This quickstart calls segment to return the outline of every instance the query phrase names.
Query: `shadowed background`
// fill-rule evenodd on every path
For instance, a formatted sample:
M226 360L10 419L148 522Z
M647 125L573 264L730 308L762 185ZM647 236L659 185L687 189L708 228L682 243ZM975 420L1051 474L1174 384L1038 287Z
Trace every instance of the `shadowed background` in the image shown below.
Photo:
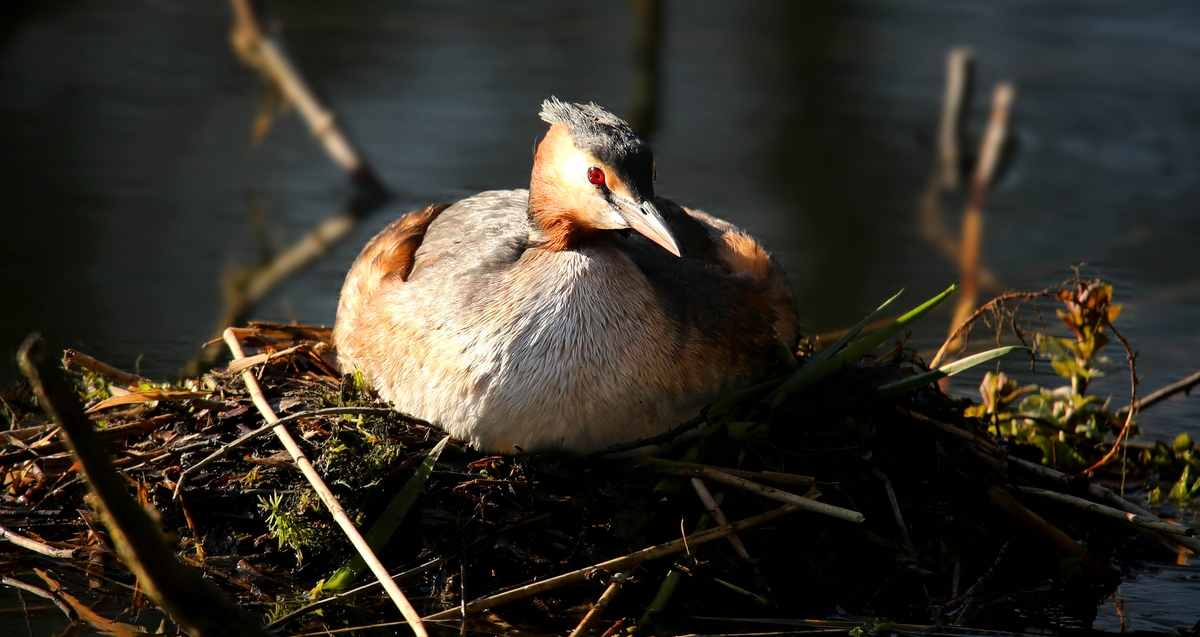
M981 297L1009 288L1034 289L1069 277L1073 263L1114 283L1126 309L1118 323L1139 349L1145 392L1200 368L1200 251L1196 251L1200 128L1200 6L1181 3L749 3L666 3L661 20L656 118L641 109L635 11L629 4L322 2L268 3L298 66L331 106L396 197L314 265L291 278L251 309L250 318L331 324L341 279L357 251L375 231L406 210L488 189L527 186L534 142L545 129L536 112L545 96L600 103L618 113L645 119L657 158L660 194L731 220L761 237L788 269L808 333L848 326L903 286L910 306L957 279L957 266L922 238L915 205L933 164L946 51L959 43L975 48L979 73L970 130L979 136L992 83L1007 78L1017 86L1014 126L1018 152L988 199L982 259L999 281ZM213 331L222 308L221 276L275 254L346 204L352 190L294 114L283 114L256 148L249 133L264 86L229 50L227 4L115 1L8 4L0 37L0 215L0 287L4 292L0 329L0 382L13 381L12 353L25 333L41 329L56 343L154 377L174 379ZM1197 427L1200 402L1180 398L1147 413L1142 427L1163 436ZM928 318L912 343L931 349L945 336L949 314ZM1128 396L1118 349L1104 390ZM977 375L954 386L972 394Z

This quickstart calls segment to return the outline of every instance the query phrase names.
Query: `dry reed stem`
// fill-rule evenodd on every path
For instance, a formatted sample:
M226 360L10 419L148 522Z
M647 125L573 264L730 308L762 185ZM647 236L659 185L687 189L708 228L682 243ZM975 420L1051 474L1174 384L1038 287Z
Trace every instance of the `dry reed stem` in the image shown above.
M3 576L0 579L0 584L4 584L33 594L48 600L61 610L67 618L74 623L79 621L79 617L72 608L67 605L59 596L52 592L11 577Z
M323 220L287 250L277 255L263 267L250 269L248 278L235 282L230 278L224 286L225 306L217 324L218 336L224 327L242 322L244 315L272 289L304 267L327 253L332 246L345 238L364 216L387 200L388 190L357 148L338 126L335 114L319 101L298 69L291 61L282 43L263 29L253 0L230 0L234 18L230 42L236 54L293 103L331 159L344 170L359 192L359 197L352 201L349 208ZM206 347L204 353L188 364L189 373L197 373L215 362L221 353L218 347Z
M617 573L611 578L608 586L601 596L577 626L568 637L584 637L614 599L627 578L624 573Z
M271 622L265 627L269 630L275 630L295 619L314 611L321 607L356 595L379 586L380 582L376 580L338 594L316 600ZM393 581L399 581L422 574L455 558L447 556L432 560L420 566L404 571L392 576Z
M232 362L222 373L228 375L235 375L245 370L264 364L273 360L288 356L306 347L305 345L298 345L280 351L261 353L238 360Z
M1096 571L1113 573L1117 570L1100 560L1089 550L1077 542L1063 531L1023 505L1006 491L993 485L987 488L986 494L990 502L1057 546L1070 556L1077 558L1086 566Z
M144 383L152 382L144 377L121 370L73 349L66 349L63 358L64 367L72 363L88 370L102 375L128 387L137 387Z
M917 420L931 425L945 432L969 442L974 443L994 453L998 454L1002 451L992 442L977 435L955 426L941 422L919 413L907 409L901 406L895 406L896 411Z
M1009 465L1017 467L1038 476L1064 485L1077 486L1083 479L1056 470L1049 467L1013 456L1006 456L1002 459L994 457L982 449L974 449L976 455L983 459L996 469L1003 470ZM1155 517L1152 513L1126 500L1110 490L1094 483L1086 482L1087 489L1092 496L1108 502L1118 509L1144 516ZM1200 554L1200 544L1195 551Z
M146 391L132 392L113 396L98 403L87 409L85 413L89 415L114 407L152 402L180 402L205 398L211 394L204 392L151 389Z
M106 442L119 439L143 434L152 431L169 422L176 420L176 415L165 414L148 419L132 423L111 426L97 432L100 439ZM52 435L30 445L18 444L13 445L22 447L20 450L0 455L0 467L26 460L49 456L67 449L66 443L59 441L52 441ZM6 432L12 434L17 432Z
M59 559L69 559L74 557L78 549L61 549L52 547L46 544L21 535L14 532L0 524L0 540L6 540L15 545L46 556Z
M916 550L913 546L907 526L904 521L896 495L890 479L880 469L875 468L874 473L883 483L888 500L892 509L895 520L899 528L904 547L913 555L917 554Z
M278 87L305 120L314 136L321 142L331 159L346 172L357 186L377 194L386 190L366 161L337 124L335 114L322 104L291 60L281 42L262 28L252 0L231 0L235 21L230 36L231 44L242 60L257 70L270 82Z
M950 259L956 259L959 253L958 241L947 229L946 216L941 204L941 198L944 193L957 191L960 186L960 171L962 160L961 146L965 140L965 114L970 101L973 82L973 54L966 48L951 49L947 57L946 84L943 95L943 105L938 131L938 145L937 160L918 204L918 222L924 238Z
M693 616L690 618L699 621L726 622L738 622L750 624L758 624L807 627L801 634L805 635L822 634L845 634L849 631L863 626L863 620L830 620L775 618L757 618ZM955 635L977 635L985 637L1024 637L1029 633L1019 633L971 628L954 629L939 625L931 625L892 623L891 630L896 633L905 634L924 634L950 636ZM764 637L768 635L775 635L791 637L797 635L797 630L774 633L752 633L740 632L729 635L739 635ZM718 635L709 633L707 637L718 637Z
M959 240L949 232L941 200L944 194L957 192L961 189L963 158L962 148L966 142L965 126L973 91L974 77L974 54L968 47L956 47L948 53L946 63L946 84L944 90L941 117L939 122L937 160L918 204L918 222L924 238L952 261L959 261L961 253ZM981 286L994 286L994 276L981 264L977 274Z
M694 471L692 475L707 478L720 483L754 493L766 498L796 506L810 512L825 515L849 522L860 523L865 522L865 517L858 512L815 501L809 498L756 483L715 469L703 468Z
M372 571L418 637L429 637L418 613L378 559L368 544L286 428L278 424L280 420L269 404L254 374L248 370L243 372L242 377L255 405L268 423L275 423L274 433L287 450L295 463L308 480L312 487L365 562ZM246 358L241 345L232 330L226 329L224 339L235 359Z
M278 254L266 265L250 269L251 274L235 286L232 281L227 281L224 286L225 306L217 323L219 331L226 326L241 322L249 309L259 302L274 288L311 263L328 253L331 248L350 234L365 214L352 211L341 211L321 221L286 250ZM201 358L211 364L216 361L220 353L220 346L213 345L207 347ZM222 332L218 331L218 337L213 341L219 344Z
M672 460L649 456L634 459L634 463L643 464L652 463L679 467L690 470L711 469L719 471L742 478L792 486L809 487L815 485L815 477L771 471L753 471L721 467L692 462ZM694 475L689 472L683 475Z
M959 268L961 286L951 326L958 326L969 315L976 303L979 291L980 252L982 239L984 207L988 191L994 177L1004 143L1007 137L1011 111L1015 90L1010 83L1001 83L994 88L991 114L983 139L972 179L968 205L962 220Z
M627 622L627 618L620 618L602 634L601 637L616 637L616 635L621 634Z
M1014 466L1032 474L1066 486L1077 487L1083 480L1046 466L1013 456L1004 455L1001 459L992 454L1001 455L1002 451L990 442L969 432L945 423L940 422L912 411L897 407L897 410L918 420L936 427L949 434L979 446L972 450L976 455L998 471L1003 471L1007 467ZM1149 520L1169 524L1147 510L1126 500L1109 489L1086 481L1086 488L1092 497L1110 504L1115 509ZM1194 553L1200 553L1200 539L1183 534L1166 534L1156 533L1156 539L1171 544L1186 548Z
M728 525L729 521L704 483L700 478L692 477L690 483L706 510L720 526ZM736 533L730 533L728 540L735 551L743 560L750 560L751 556Z
M103 519L124 564L138 579L149 595L189 634L200 637L267 635L256 620L233 602L197 571L184 565L164 541L159 527L129 493L126 480L117 472L62 372L48 356L43 342L34 334L19 349L18 360L40 404L50 417L62 426L62 431L103 513ZM91 529L91 523L84 510L79 511Z
M584 580L592 573L599 571L621 572L639 564L684 550L686 542L680 539L645 549L527 585L471 601L465 606L468 613L483 610L529 597ZM694 547L723 538L730 534L774 519L801 509L793 504L780 507L735 523L691 535L687 539L686 546ZM424 617L425 621L432 621L458 618L461 612L460 608L452 608Z
M1017 488L1020 492L1053 500L1125 522L1131 525L1164 533L1192 537L1196 537L1196 529L1164 521L1156 517L1149 517L1124 511L1089 501L1085 499L1050 490L1031 487L1021 486Z
M941 172L941 185L945 190L952 191L959 187L959 168L962 162L960 144L964 137L967 108L969 104L973 79L974 53L969 47L956 47L947 55L946 84L944 92L942 116L939 128L939 160Z
M954 598L948 601L939 608L939 611L944 613L951 609L976 596L983 590L983 588L992 577L1000 564L1001 564L1011 547L1011 542L1006 542L1001 548L992 564L976 581L971 587L961 595ZM965 607L959 618L961 620L966 611Z
M703 481L697 477L693 477L690 481L694 489L705 508L706 512L720 525L727 525L729 522L723 511ZM754 563L753 559L738 535L734 533L729 536L729 541L736 554L751 567L755 580L756 585L761 589L770 592L771 588L765 577Z
M1192 389L1200 384L1200 371L1188 377L1157 390L1137 401L1136 405L1138 412L1155 405L1180 392L1188 393ZM1127 416L1133 405L1133 404L1120 408L1115 414L1119 417Z
M47 584L49 590L61 598L66 604L72 608L76 616L104 635L111 637L141 637L144 633L137 627L127 623L104 617L66 590L64 586L52 578L48 572L35 568L34 572ZM194 637L206 637L221 634L213 632L196 632Z

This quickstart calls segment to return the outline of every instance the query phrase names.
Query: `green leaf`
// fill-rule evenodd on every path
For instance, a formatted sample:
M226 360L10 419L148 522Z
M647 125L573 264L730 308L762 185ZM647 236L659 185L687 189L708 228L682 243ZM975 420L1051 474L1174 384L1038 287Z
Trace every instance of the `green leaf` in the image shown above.
M903 288L892 297L886 301L874 311L862 320L831 345L823 350L812 358L808 364L820 363L829 358L838 352L848 343L856 337L862 329L863 329L878 317L887 308L903 294L904 290Z
M1193 450L1194 445L1193 438L1187 433L1185 432L1178 435L1173 442L1173 448L1176 453L1182 453Z
M1072 446L1066 442L1054 438L1053 442L1055 453L1055 458L1058 468L1068 471L1075 471L1080 470L1088 466L1087 460Z
M946 299L959 287L955 284L933 298L902 316L887 326L871 334L854 344L819 361L815 359L806 365L790 378L775 392L771 404L772 409L777 408L794 393L831 373L842 366L845 362L856 359L877 347L918 320Z
M889 398L938 381L980 364L984 363L1014 351L1028 349L1021 346L1007 346L990 350L949 363L936 369L895 382L877 388L869 400L873 401Z
M709 408L708 415L709 423L714 422L738 405L755 396L779 384L786 377L777 377L770 380L733 393L717 401Z
M387 507L365 535L364 538L373 551L378 551L391 537L424 489L440 455L451 438L447 435L431 449L414 474L394 497ZM346 588L354 582L367 566L362 558L357 554L325 581L324 589L336 591Z
M1183 503L1187 501L1190 491L1189 487L1190 477L1190 465L1185 465L1182 473L1178 481L1173 485L1169 495L1170 499L1176 502Z
M765 437L769 432L769 426L767 423L752 421L743 421L741 422L730 422L726 424L727 429L730 437L734 439L753 438L758 438Z

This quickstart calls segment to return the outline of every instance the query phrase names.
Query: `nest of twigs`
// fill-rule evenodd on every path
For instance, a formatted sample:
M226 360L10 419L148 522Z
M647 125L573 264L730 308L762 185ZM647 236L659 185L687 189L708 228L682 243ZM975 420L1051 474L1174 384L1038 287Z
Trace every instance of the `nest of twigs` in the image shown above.
M961 416L967 404L931 386L887 400L864 401L864 389L926 370L911 352L898 345L886 359L854 364L769 411L742 405L725 418L640 457L484 456L453 441L435 448L446 434L391 411L353 378L333 371L324 329L259 324L234 335L260 353L179 386L152 385L75 353L67 370L130 494L154 512L179 559L203 571L222 591L280 635L352 630L405 634L401 616L366 569L330 585L354 551L251 401L242 373L252 374L307 456L360 529L370 529L407 485L414 497L377 553L431 630L487 634L754 633L888 628L865 618L885 617L908 632L969 632L969 625L1008 630L1087 628L1124 567L1160 547L1197 544L1186 530L1164 523L1098 484L1044 467L1036 450L995 440L978 420ZM26 386L4 394L13 424L0 449L0 532L14 543L0 543L3 582L56 603L68 620L108 632L162 622L113 548L121 541L99 522L77 462ZM820 511L785 503L799 500L829 505Z

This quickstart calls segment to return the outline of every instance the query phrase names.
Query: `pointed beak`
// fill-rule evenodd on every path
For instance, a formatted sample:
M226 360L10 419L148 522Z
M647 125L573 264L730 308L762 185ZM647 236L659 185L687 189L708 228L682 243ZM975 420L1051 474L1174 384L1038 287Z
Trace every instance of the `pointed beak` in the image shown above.
M649 201L639 203L613 193L612 202L620 214L633 230L638 232L676 256L681 256L679 249L674 237L657 208Z

